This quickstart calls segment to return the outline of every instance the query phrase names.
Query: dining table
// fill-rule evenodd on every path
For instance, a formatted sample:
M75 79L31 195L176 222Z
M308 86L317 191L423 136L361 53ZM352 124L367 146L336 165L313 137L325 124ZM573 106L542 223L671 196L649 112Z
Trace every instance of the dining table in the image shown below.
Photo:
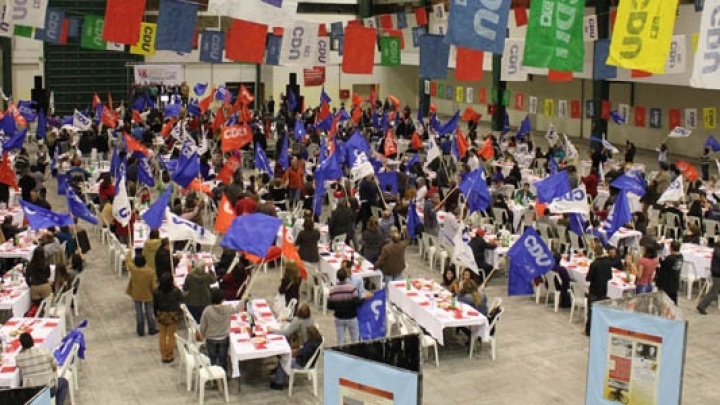
M0 328L0 340L2 340L3 344L0 362L0 387L5 388L17 388L21 386L21 380L20 371L16 364L16 359L21 349L19 337L23 332L27 332L32 335L35 345L50 352L61 343L61 324L59 319L53 318L34 318L12 317L5 322Z
M357 275L364 279L369 279L373 281L376 286L381 286L383 275L381 271L376 269L373 264L361 255L350 246L344 243L340 243L333 251L330 244L318 244L320 256L319 268L320 272L326 276L331 285L337 284L337 272L340 268L343 261L354 259L352 266L353 275Z
M626 274L623 270L612 268L612 278L607 282L607 297L613 299L622 297L625 295L631 295L635 293L636 286L635 283L635 275L631 274ZM572 281L582 285L587 285L590 283L586 279L592 261L583 254L576 253L571 256L567 254L562 255L561 265L567 269Z

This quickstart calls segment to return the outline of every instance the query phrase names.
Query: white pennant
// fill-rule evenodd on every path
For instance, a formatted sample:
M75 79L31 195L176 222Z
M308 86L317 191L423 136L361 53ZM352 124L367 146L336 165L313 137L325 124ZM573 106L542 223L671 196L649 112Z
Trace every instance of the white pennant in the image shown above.
M168 209L166 211L166 223L165 225L169 240L175 241L178 240L190 240L203 245L214 245L216 241L216 235L203 227L196 224L188 220L182 218L174 214Z
M114 219L124 227L129 224L131 216L131 207L126 188L124 174L119 181L119 190L112 203L112 214Z
M675 181L673 181L663 193L660 197L657 202L659 204L666 202L673 202L680 201L684 199L684 191L682 179L682 176L678 176Z
M548 205L548 209L554 213L574 213L589 214L589 206L587 200L587 195L585 189L581 188L577 188L570 191L562 196L555 199Z

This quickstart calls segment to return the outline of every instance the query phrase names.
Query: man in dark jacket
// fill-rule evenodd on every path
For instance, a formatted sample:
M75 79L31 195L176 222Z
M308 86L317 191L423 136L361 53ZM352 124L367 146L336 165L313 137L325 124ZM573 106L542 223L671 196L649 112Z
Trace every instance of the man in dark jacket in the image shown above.
M683 257L680 253L680 242L674 240L670 245L670 254L662 260L656 274L656 284L659 290L664 291L673 301L677 306L677 298L680 282L680 277L684 261Z
M340 235L345 234L346 238L345 242L349 243L354 240L355 228L355 216L348 204L345 198L339 200L336 209L332 212L328 222L328 228L330 239L331 240Z
M385 282L393 281L402 279L402 274L406 267L405 256L405 251L408 245L407 241L401 240L401 236L397 230L392 230L390 233L390 242L384 245L381 250L379 257L376 263L376 267L382 271Z
M592 305L596 302L607 298L607 283L612 277L612 261L609 257L605 255L601 246L596 246L596 258L590 266L586 279L590 283L588 297L588 314L585 331L585 335L589 336L591 323Z
M155 267L157 278L160 279L162 274L166 272L173 273L173 268L178 264L178 258L171 257L169 240L167 238L163 238L160 247L157 252L155 258Z
M484 240L484 233L482 230L478 230L475 237L470 240L469 245L473 253L474 258L478 268L483 271L482 276L483 280L475 280L482 283L487 275L494 267L486 261L485 254L487 250L495 250L498 244L494 241L489 243Z
M701 314L705 315L707 314L706 309L718 295L720 292L720 244L717 243L713 251L711 262L711 273L713 281L709 291L703 296L698 305L697 309Z

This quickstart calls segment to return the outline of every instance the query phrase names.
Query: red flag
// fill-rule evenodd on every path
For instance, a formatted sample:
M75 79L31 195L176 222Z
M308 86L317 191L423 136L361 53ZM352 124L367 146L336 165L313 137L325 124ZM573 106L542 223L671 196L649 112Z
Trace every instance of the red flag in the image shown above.
M516 24L517 27L521 27L527 25L528 21L527 13L526 8L525 6L518 6L514 8L514 12Z
M326 24L319 24L318 35L320 37L328 37L327 27Z
M550 69L549 71L548 78L550 82L567 82L572 81L573 77L573 73L570 71L558 71Z
M433 102L430 103L429 111L432 113L436 113L437 111L437 107L435 103Z
M640 127L645 127L646 125L646 111L645 107L635 107L635 126Z
M491 137L487 137L479 154L487 161L494 157L494 151Z
M250 112L245 104L242 104L241 113L240 118L243 123L248 123L252 121L252 117L250 113Z
M353 93L352 96L352 106L355 107L360 107L365 101L361 96L355 93Z
M680 171L688 180L693 181L698 180L699 174L697 170L694 166L683 160L681 160L676 162L676 166Z
M605 120L611 119L610 118L610 114L612 107L612 103L608 100L603 100L601 104L601 118Z
M484 88L479 88L478 91L478 102L481 104L487 104L487 96L486 89Z
M371 89L369 97L369 101L373 110L375 107L376 98L375 91L375 87L374 85Z
M361 108L357 107L353 109L352 115L351 117L354 125L358 125L362 116L363 113Z
M253 133L250 127L246 124L241 125L236 125L225 127L222 131L221 137L222 151L227 152L238 150L253 141Z
M437 95L437 83L435 82L431 82L430 85L430 96L432 97L436 97Z
M457 47L457 51L455 77L457 81L478 81L482 80L483 72L482 66L483 66L484 53L482 51L461 47Z
M416 18L417 25L420 26L424 26L428 24L427 10L423 7L414 10Z
M397 143L395 137L394 132L391 128L386 134L384 144L384 153L386 157L397 154Z
M233 19L231 27L226 31L226 57L231 60L240 62L255 63L263 63L266 46L267 32L267 25L241 20Z
M331 129L327 132L329 137L334 137L338 129L338 125L341 117L338 113L335 117L333 117ZM329 145L332 149L332 151L334 151L335 143L333 142Z
M273 35L278 36L283 36L284 32L284 27L273 27L272 30Z
M463 134L460 128L457 128L456 132L457 144L458 152L460 156L460 158L462 158L467 155L466 154L468 150L468 142L464 135Z
M132 110L133 121L137 123L141 123L144 122L144 121L140 113L136 110Z
M481 116L478 112L475 111L472 107L468 106L463 113L461 117L462 121L472 121L476 122L480 120Z
M571 100L571 102L570 115L572 119L579 119L581 116L581 104L580 100Z
M283 234L282 251L282 255L287 259L293 261L297 264L302 279L307 279L308 275L303 262L295 245L292 240L287 228L283 224Z
M411 141L411 145L412 149L416 151L423 150L424 146L423 140L422 139L417 131L415 131L412 136Z
M110 128L116 128L119 120L119 115L113 110L109 108L104 108L102 115L102 124Z
M110 92L108 92L108 107L111 109L113 109L113 101L112 96Z
M226 233L230 226L236 215L234 208L225 194L223 194L219 205L215 222L214 230L219 233Z
M373 72L376 47L376 28L357 26L350 26L345 29L342 69L343 73L356 74L372 74Z
M125 145L129 153L130 152L134 152L136 151L142 154L147 158L150 154L149 150L145 146L132 136L126 132L124 135Z
M401 104L400 100L395 96L393 95L389 95L388 98L391 103L395 106L396 110L400 108L400 104Z
M96 93L94 93L92 104L93 109L97 107L97 105L103 104L98 94Z
M227 120L225 116L224 109L224 107L220 107L216 112L216 114L212 124L211 127L214 131L224 126Z
M140 39L140 31L146 5L146 0L109 0L107 1L102 38L104 41L124 44L129 45L136 45Z
M393 22L392 15L388 14L382 14L384 15L380 15L379 19L380 27L386 29L392 29L393 27Z
M218 174L216 178L226 184L231 184L232 177L235 172L242 164L241 159L235 156L231 156L226 162L225 164Z
M669 109L669 128L672 129L681 126L681 113L680 109L676 109L672 108L674 109Z
M209 95L198 103L202 113L204 114L209 108L215 96L216 92L216 88L214 86Z
M175 125L176 121L177 123L177 118L173 117L165 124L163 126L161 130L161 134L165 139L169 135Z
M515 96L515 109L518 110L523 110L524 108L524 93L516 93Z
M320 110L319 115L320 120L324 120L326 118L331 114L331 110L329 105L327 102L323 102L322 101Z
M17 182L17 179L14 171L10 165L10 161L8 151L3 151L2 163L0 163L0 182L9 186L13 187L14 191L19 189Z
M248 89L243 85L241 85L238 98L243 104L247 105L253 102L255 99L254 95L248 91Z

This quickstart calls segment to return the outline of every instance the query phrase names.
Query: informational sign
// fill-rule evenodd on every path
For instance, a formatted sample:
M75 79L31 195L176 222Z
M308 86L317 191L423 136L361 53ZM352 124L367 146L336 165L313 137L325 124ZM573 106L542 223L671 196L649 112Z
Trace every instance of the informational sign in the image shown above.
M183 67L180 65L134 65L134 73L135 83L159 83L172 86L181 84L183 80Z
M325 83L325 73L326 71L324 65L319 67L315 67L308 69L303 69L304 85L307 86L319 86Z

